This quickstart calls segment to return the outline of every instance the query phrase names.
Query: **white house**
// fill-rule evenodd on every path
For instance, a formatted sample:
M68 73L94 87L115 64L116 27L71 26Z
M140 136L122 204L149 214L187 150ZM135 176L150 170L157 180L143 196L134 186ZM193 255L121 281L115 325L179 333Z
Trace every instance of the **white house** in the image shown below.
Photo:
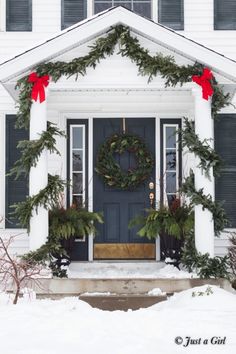
M31 196L47 185L48 172L72 180L72 187L65 192L67 205L86 200L89 210L104 211L105 222L96 238L91 235L88 240L80 241L74 255L74 260L90 260L104 258L160 259L160 239L155 243L138 238L134 230L128 230L128 220L150 205L150 193L154 193L157 202L166 197L170 198L176 195L181 178L187 175L189 168L195 169L195 182L198 189L203 188L206 194L225 202L225 208L231 223L231 229L236 228L236 112L233 105L223 108L219 116L219 121L215 126L211 114L211 100L203 100L200 86L193 82L165 88L165 81L157 74L150 83L146 76L139 75L137 66L127 57L120 56L118 44L113 55L102 59L95 69L89 68L85 75L75 80L75 75L68 79L63 76L55 83L51 81L46 91L46 99L43 103L33 102L30 120L30 139L37 139L39 134L46 129L46 122L50 121L67 132L67 138L58 138L57 147L61 155L42 153L38 164L30 171L29 188ZM0 215L4 217L0 227L3 234L23 233L14 246L19 254L35 249L45 242L48 234L48 213L42 208L32 217L30 235L26 231L18 228L16 221L10 219L10 205L23 200L28 192L27 184L24 179L15 180L6 176L17 157L17 142L28 137L27 132L14 130L18 92L15 88L17 80L31 73L39 63L60 61L68 62L88 54L96 39L104 36L119 24L129 28L131 36L137 38L140 44L153 55L157 53L173 57L178 65L192 65L196 62L210 68L225 93L229 92L233 104L236 85L236 4L229 0L129 0L122 1L105 0L0 0L0 145ZM155 159L155 167L150 178L145 181L145 185L133 192L111 190L105 187L95 172L98 148L110 134L124 130L142 136ZM209 180L197 166L196 158L186 151L179 152L177 142L172 140L173 133L183 124L183 116L194 120L196 132L201 140L214 139L215 147L224 160L221 177L215 182L213 177ZM198 205L195 209L195 230L196 244L199 251L217 255L225 254L228 242L225 232L217 239L214 234L214 227L211 213ZM168 169L167 150L171 150L175 161L174 167ZM149 183L154 182L154 190ZM79 156L80 164L75 162Z

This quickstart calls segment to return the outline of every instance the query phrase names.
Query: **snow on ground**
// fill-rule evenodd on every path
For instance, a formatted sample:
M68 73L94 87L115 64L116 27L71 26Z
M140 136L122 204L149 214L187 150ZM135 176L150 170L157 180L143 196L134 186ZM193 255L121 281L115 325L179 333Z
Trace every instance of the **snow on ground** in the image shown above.
M149 308L136 311L120 312L122 311L109 312L91 308L88 304L76 298L66 298L58 301L46 300L30 300L26 297L16 306L9 303L9 298L5 295L0 295L0 354L7 354L139 354L154 354L211 353L232 354L236 352L236 296L214 286L203 286L178 293L168 301L160 303ZM188 342L187 336L195 340L197 344L189 344L187 348L183 346ZM223 344L212 344L218 341Z
M99 262L89 263L90 262L82 263L82 261L79 265L75 263L70 265L68 271L68 277L71 278L137 278L197 278L198 276L194 273L190 273L186 271L179 269L170 264L166 264L162 262L130 263L97 263Z

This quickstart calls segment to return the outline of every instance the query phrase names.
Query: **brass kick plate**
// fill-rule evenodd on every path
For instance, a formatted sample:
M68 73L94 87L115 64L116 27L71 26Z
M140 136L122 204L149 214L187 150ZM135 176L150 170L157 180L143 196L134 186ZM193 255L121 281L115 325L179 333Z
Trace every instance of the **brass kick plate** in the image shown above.
M96 244L95 242L94 247L94 259L128 259L155 259L156 255L155 248L155 243L151 244L152 243L142 243L144 244L136 243L107 243L101 244L103 243Z

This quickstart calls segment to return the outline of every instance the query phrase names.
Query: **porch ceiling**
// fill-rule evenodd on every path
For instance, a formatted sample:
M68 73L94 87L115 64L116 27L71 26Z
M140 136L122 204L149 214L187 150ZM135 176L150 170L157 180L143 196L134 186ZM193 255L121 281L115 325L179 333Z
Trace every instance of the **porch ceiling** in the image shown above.
M77 112L77 119L78 117L78 112L92 117L94 114L99 113L102 117L104 112L107 118L110 114L118 116L126 116L128 115L134 117L138 115L149 116L164 115L167 117L168 115L191 116L194 108L194 101L190 90L176 90L152 89L148 90L138 89L101 89L90 89L84 90L67 90L69 91L55 89L50 91L50 95L48 97L48 102L49 120L51 112L54 112L53 116L59 112L68 112L70 113Z

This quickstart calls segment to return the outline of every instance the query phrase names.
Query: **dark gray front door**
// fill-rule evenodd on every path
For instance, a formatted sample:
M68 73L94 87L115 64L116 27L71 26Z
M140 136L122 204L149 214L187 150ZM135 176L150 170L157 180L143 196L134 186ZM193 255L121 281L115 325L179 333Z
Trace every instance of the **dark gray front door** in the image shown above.
M149 188L148 186L150 181L155 181L155 169L153 169L152 176L135 190L131 191L124 191L106 186L101 178L94 170L93 179L93 201L94 211L102 211L104 215L104 225L98 225L98 233L94 240L94 259L151 259L155 258L155 243L145 238L140 238L136 233L137 229L128 229L129 220L141 213L144 213L145 208L150 207L149 194ZM107 119L96 118L93 126L94 134L93 140L94 164L95 169L99 149L101 145L107 138L115 133L122 133L122 119L115 118ZM137 135L145 141L155 160L155 118L130 118L126 120L126 131L131 134ZM135 165L134 155L127 152L117 157L119 163L122 169L127 170Z

